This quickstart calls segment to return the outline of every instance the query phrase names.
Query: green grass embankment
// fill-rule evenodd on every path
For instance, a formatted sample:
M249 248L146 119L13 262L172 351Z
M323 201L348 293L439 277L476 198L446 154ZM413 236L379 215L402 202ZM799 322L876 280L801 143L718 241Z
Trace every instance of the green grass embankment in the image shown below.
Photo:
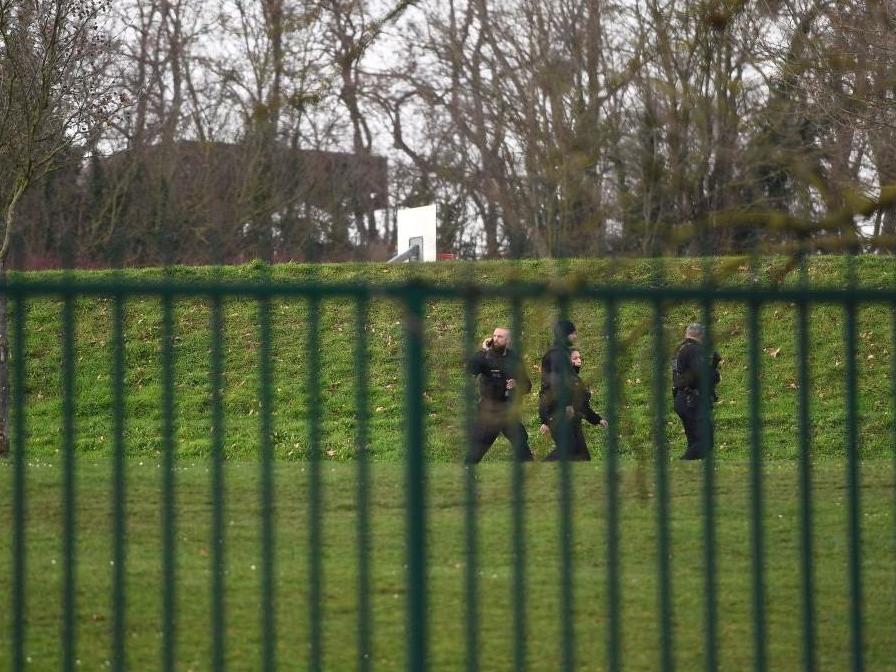
M488 286L512 279L545 280L565 277L596 282L649 284L656 268L651 261L574 260L562 263L547 261L452 263L409 266L354 264L312 266L289 264L272 267L272 280L395 282L414 276L436 283L471 280ZM664 373L685 324L702 316L700 305L670 305L666 316L665 351L653 351L651 307L629 303L620 308L620 445L623 456L644 456L651 448L651 385L655 357L662 357ZM428 373L425 395L429 454L436 461L457 461L463 453L463 309L460 301L429 300L425 332ZM277 459L301 459L308 455L308 301L279 299L272 302L273 444ZM111 300L83 297L76 302L75 407L77 453L107 455L112 451ZM225 450L229 459L256 458L259 450L259 350L258 303L247 299L230 299L224 302L224 373ZM161 451L161 305L159 299L129 299L126 310L126 442L129 455L152 457ZM28 453L35 458L52 458L61 447L61 301L44 297L28 300L26 352ZM177 456L206 456L210 450L209 331L210 306L207 300L182 299L175 303L175 391ZM356 342L355 307L346 299L321 302L321 383L322 446L327 460L349 460L354 452L355 410L354 347ZM795 456L797 427L796 308L790 304L772 304L761 309L761 399L765 454L770 458ZM393 461L403 454L402 306L385 299L372 302L368 327L371 451L377 461ZM810 349L812 449L819 456L843 454L845 410L844 310L819 304L810 313ZM858 310L859 407L863 456L889 455L892 414L890 371L892 352L891 311L885 306L865 306ZM716 416L719 459L745 456L749 444L748 423L746 306L720 303L715 306L715 338L725 359ZM594 387L596 408L604 410L604 306L594 301L575 301L570 307L586 362L583 377ZM539 358L549 342L554 306L533 301L524 304L526 364L537 387ZM866 257L854 261L858 286L896 288L896 265L888 258ZM845 287L848 261L843 257L812 257L808 277L814 286ZM672 285L700 283L700 260L669 260L664 263L665 282ZM510 305L486 300L478 312L477 341L496 325L511 323ZM798 273L782 258L762 261L760 284L796 284ZM745 286L749 281L747 260L728 259L717 262L718 283ZM536 396L527 400L524 419L537 455L547 454L547 441L537 438ZM263 270L257 265L221 269L223 280L257 279ZM173 268L169 272L180 281L212 278L212 269ZM681 434L666 393L667 437L677 450ZM159 278L160 270L126 271L128 279ZM501 439L486 459L506 459L510 453ZM588 429L592 449L602 450L605 433ZM75 279L111 277L109 273L75 273Z

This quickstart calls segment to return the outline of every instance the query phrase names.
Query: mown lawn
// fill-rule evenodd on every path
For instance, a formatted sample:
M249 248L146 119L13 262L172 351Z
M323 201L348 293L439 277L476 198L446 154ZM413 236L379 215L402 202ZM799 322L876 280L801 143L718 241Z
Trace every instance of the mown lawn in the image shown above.
M261 610L275 613L279 670L306 670L309 652L308 462L275 463L275 603L261 604L260 465L247 461L226 464L226 641L229 670L261 669ZM657 510L652 462L624 458L620 468L622 633L624 670L658 670ZM464 471L460 465L432 463L429 467L428 507L429 649L432 670L465 669L465 536ZM525 466L526 650L531 670L555 671L562 668L560 479L557 465L537 463ZM323 594L323 670L356 670L358 617L357 468L353 463L322 464ZM162 594L161 466L156 459L133 458L128 465L127 526L127 653L130 670L160 669ZM58 462L33 457L27 469L27 654L32 670L59 670L62 576L62 471ZM79 670L107 670L111 656L111 466L105 459L77 458L77 609ZM176 539L178 619L177 670L210 669L211 503L208 462L183 460L177 465ZM777 459L766 464L764 526L769 670L797 670L801 666L798 482L795 462ZM721 670L747 670L752 666L752 622L749 473L745 460L728 459L716 465L719 661ZM511 468L507 462L481 465L477 473L478 566L481 670L511 669L513 648ZM896 592L893 462L877 458L861 464L861 516L865 670L895 670ZM371 478L373 649L374 670L403 670L406 634L404 469L400 464L374 463ZM849 670L849 592L847 580L847 494L843 460L824 458L814 461L814 530L819 670ZM606 669L606 465L599 459L589 464L572 465L575 657L577 669ZM676 670L702 670L704 606L702 465L670 461L670 524ZM0 667L8 667L10 654L11 535L0 534L0 593L4 620L0 629ZM5 531L10 529L12 467L0 463L0 507Z

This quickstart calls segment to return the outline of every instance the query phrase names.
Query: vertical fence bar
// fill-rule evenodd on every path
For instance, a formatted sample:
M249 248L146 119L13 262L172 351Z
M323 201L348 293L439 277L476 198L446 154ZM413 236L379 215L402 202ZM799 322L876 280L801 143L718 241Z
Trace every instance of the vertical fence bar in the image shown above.
M14 364L12 384L12 409L15 422L13 437L12 540L12 564L13 580L11 601L12 611L12 670L24 670L26 663L25 649L26 629L26 548L25 525L27 508L26 497L25 445L26 441L25 394L25 325L27 313L27 305L24 295L20 294L16 304L12 360Z
M748 334L750 339L748 344L750 436L751 446L750 456L751 482L751 537L753 600L754 668L757 672L764 672L767 668L767 644L765 571L763 470L761 420L761 401L760 350L761 334L759 321L761 305L758 301L751 301L748 306ZM751 235L749 270L751 283L758 286L760 279L759 236Z
M559 430L556 439L559 451L560 491L559 507L561 544L561 638L563 670L575 670L574 602L573 564L572 551L574 530L572 520L572 506L573 488L570 461L572 451L571 422L566 415L566 408L571 402L569 383L568 365L564 365L560 371L556 410L560 420L557 424ZM558 300L558 312L560 319L567 319L569 305L568 298L564 296ZM564 355L569 358L569 351Z
M127 668L126 649L126 544L127 533L126 510L127 483L126 474L125 417L125 297L121 294L116 294L113 299L112 310L112 338L113 448L114 453L112 501L113 513L113 585L112 608L113 612L112 627L112 670L122 672Z
M891 369L890 373L891 393L891 441L894 461L893 468L894 478L896 478L896 303L890 307L891 315L891 330L890 361ZM896 559L896 497L894 497L893 533L894 533L893 543L894 559ZM894 568L896 568L896 562L894 562Z
M847 480L848 510L850 610L851 638L851 669L855 672L860 672L864 669L862 619L861 552L861 527L859 491L859 464L857 371L856 304L852 299L846 305L846 367L847 415L846 420Z
M751 526L754 654L754 669L758 672L764 672L767 668L765 609L764 548L763 513L763 470L760 402L760 370L759 345L760 341L759 304L754 301L748 305L748 316L749 340L748 347L749 369L749 400L751 452L750 457Z
M358 640L358 668L360 672L369 672L372 668L373 655L371 626L372 620L372 610L370 598L370 551L371 547L370 532L370 515L369 511L370 497L369 485L370 475L368 442L369 444L368 351L367 325L368 321L368 298L366 294L359 296L356 306L356 329L357 339L355 351L355 398L357 425L355 436L355 445L358 464L358 561L359 565Z
M275 503L273 470L272 419L272 378L270 297L264 295L259 301L258 311L260 344L259 355L260 387L259 391L260 407L260 435L261 457L260 473L261 559L261 585L262 671L273 672L276 667L276 606L274 581L275 571Z
M466 664L466 672L476 672L479 668L478 656L479 648L479 627L478 582L477 578L478 566L478 534L476 469L474 465L469 465L464 469L465 507L465 596L466 608L465 612ZM474 444L474 420L476 412L476 401L475 378L469 374L464 376L464 412L466 447L468 453ZM475 336L477 305L476 296L472 292L465 297L464 306L464 337L463 352L467 358L476 349ZM515 656L515 669L524 670L526 664Z
M162 297L162 332L161 355L162 366L163 444L162 487L163 492L162 515L163 565L163 624L162 661L164 670L173 671L176 667L176 633L177 629L176 560L175 429L174 423L175 403L174 394L174 315L173 298L167 294Z
M608 399L607 414L608 428L606 466L607 490L607 587L608 629L607 633L608 671L617 672L621 669L622 662L620 649L621 639L619 533L618 453L618 388L617 367L618 347L617 324L617 304L615 300L608 300L606 310L606 339L607 343L605 375Z
M699 243L702 256L703 280L702 285L704 293L703 307L704 341L702 345L704 354L699 384L698 421L704 456L703 484L704 534L705 624L705 664L707 672L716 672L718 665L717 621L718 615L716 588L717 584L715 558L715 513L714 480L715 454L713 416L713 392L711 382L712 370L710 364L713 352L712 315L712 302L711 295L715 285L713 262L715 252L711 231L716 222L713 215L698 224Z
M226 668L226 612L224 575L225 571L225 534L224 515L225 491L223 438L224 434L223 391L223 374L222 370L223 352L222 344L224 325L222 300L220 295L216 294L211 297L210 329L212 337L210 357L211 417L211 482L212 512L210 545L211 551L211 583L212 627L211 653L212 669L218 672L223 672Z
M713 430L713 393L711 381L712 372L711 361L713 350L712 317L712 304L707 286L707 294L703 304L704 338L703 348L704 352L699 388L699 404L701 409L700 428L704 451L703 488L704 530L704 564L706 621L705 626L705 664L707 672L715 672L718 668L717 624L718 614L716 589L717 583L716 573L715 536L715 499L714 495L715 471L715 450Z
M320 408L320 297L316 294L309 299L308 363L308 385L310 482L309 491L309 584L310 658L309 667L312 672L322 672L322 604L321 519L322 508L321 495L321 431Z
M802 299L798 305L797 345L798 363L798 384L799 468L801 576L803 635L803 663L806 672L813 672L817 669L815 645L815 613L812 520L812 487L810 441L810 386L808 358L809 354L808 325L808 299Z
M654 386L653 391L655 460L656 466L658 552L660 623L660 671L665 672L673 672L675 664L673 653L674 649L674 638L672 624L672 592L670 562L670 551L671 547L669 530L670 500L668 477L668 448L666 438L666 398L667 391L665 366L667 362L662 299L657 298L654 303ZM610 431L616 430L611 424Z
M424 374L423 331L425 315L424 296L421 286L411 285L406 294L405 338L406 344L405 372L406 376L406 460L407 464L406 481L408 595L407 614L407 669L411 672L422 672L427 669L427 621L425 510L425 441L423 411Z
M653 412L654 421L653 432L655 452L657 500L658 568L658 590L660 630L659 635L660 672L673 672L675 667L674 648L672 587L670 563L671 549L669 525L670 499L668 469L668 447L666 433L667 386L666 382L667 362L663 301L658 291L653 304L654 331ZM658 290L665 285L665 276L661 242L658 237L654 242L652 266L652 286Z
M62 634L63 656L62 665L64 672L74 672L76 665L76 639L77 635L76 610L76 522L75 439L74 406L75 345L74 340L75 325L74 304L75 298L73 294L67 294L63 297L62 318L62 385L63 435L62 439L63 479L62 511L63 521L63 551L64 559L62 604L63 608Z
M524 469L520 456L516 451L516 446L512 446L514 453L511 465L512 475L512 512L513 546L512 550L514 563L513 570L513 586L512 590L514 643L514 669L523 672L526 668L527 660L526 639L527 622L526 615L526 560L524 482ZM519 358L520 367L525 367L524 352L522 307L520 299L515 297L512 303L512 321L511 328L513 348ZM515 400L511 412L513 416L511 421L515 429L519 427L519 405ZM514 378L519 379L519 375L514 373Z

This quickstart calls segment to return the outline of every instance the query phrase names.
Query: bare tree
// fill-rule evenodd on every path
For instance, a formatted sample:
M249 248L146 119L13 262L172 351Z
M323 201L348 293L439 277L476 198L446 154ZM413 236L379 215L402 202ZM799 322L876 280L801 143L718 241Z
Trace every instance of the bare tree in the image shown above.
M849 180L846 186L865 194L876 194L879 199L887 200L887 192L896 187L896 149L892 140L896 124L896 67L893 62L896 51L896 7L890 0L868 0L861 2L842 3L832 8L829 23L832 33L827 54L830 71L837 73L838 95L832 108L837 120L842 147L849 141L849 155L845 146L839 154L841 166L847 166ZM896 253L896 207L883 203L878 206L872 245L879 252ZM863 180L861 172L876 172L876 183Z
M391 150L390 190L401 206L436 200L443 214L441 244L457 251L473 246L488 256L737 251L761 242L792 244L793 233L772 222L781 217L807 222L816 245L858 240L860 219L849 215L857 200L885 193L896 179L896 155L889 140L894 123L893 6L889 0L766 0L734 3L676 0L452 0L437 4L394 0L123 0L117 4L116 76L137 104L99 143L111 155L94 160L87 194L72 174L46 185L58 203L27 198L28 245L58 245L46 231L50 212L72 212L91 253L101 256L119 234L129 247L120 260L158 263L158 242L166 229L177 235L179 250L219 250L212 258L233 260L253 255L263 244L277 259L293 254L338 260L384 248L382 221L376 215L386 189L364 189L364 171L386 175L378 153ZM896 210L876 211L876 250L896 236ZM79 202L78 208L63 208L64 198ZM215 157L234 156L226 166Z
M122 102L114 98L105 76L110 43L97 27L96 19L109 9L105 0L1 0L0 5L0 38L3 42L0 57L0 201L2 205L2 244L0 248L0 278L5 278L11 239L16 223L17 208L23 196L35 181L67 159L69 153L87 144L111 111ZM9 453L9 368L8 309L6 294L0 294L0 455Z
M426 24L412 32L412 40L422 44L419 72L394 72L405 89L393 97L396 111L413 94L418 104L435 111L442 118L442 130L435 124L428 125L440 139L431 145L441 148L440 165L428 168L439 180L452 182L467 193L483 231L485 255L546 255L594 252L605 247L606 222L612 218L608 167L619 126L625 91L638 67L638 45L625 45L626 28L618 22L622 10L613 2L528 0L523 2L472 0L454 0L428 12ZM418 146L396 140L400 149L420 166ZM390 113L393 135L397 129L398 113Z

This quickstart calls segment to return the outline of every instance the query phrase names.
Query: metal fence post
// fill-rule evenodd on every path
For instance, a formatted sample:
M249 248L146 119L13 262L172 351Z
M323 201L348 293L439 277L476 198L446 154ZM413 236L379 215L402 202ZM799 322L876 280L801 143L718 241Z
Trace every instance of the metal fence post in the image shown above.
M424 362L423 339L425 312L423 288L412 284L405 295L406 309L405 323L406 429L406 446L407 576L408 603L407 608L407 669L411 672L422 672L427 669L427 618L426 541L425 533L426 505L424 411Z

